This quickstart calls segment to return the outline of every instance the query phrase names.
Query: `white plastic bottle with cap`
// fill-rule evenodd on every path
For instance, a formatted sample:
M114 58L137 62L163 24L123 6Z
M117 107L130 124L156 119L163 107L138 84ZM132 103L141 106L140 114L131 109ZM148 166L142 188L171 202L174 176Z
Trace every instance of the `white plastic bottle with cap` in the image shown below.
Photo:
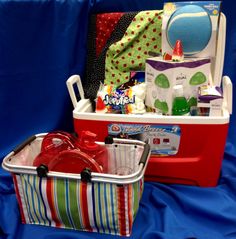
M174 97L172 107L172 115L189 115L189 113L190 109L186 99L184 95L183 88L183 86L181 85L175 85L173 88Z

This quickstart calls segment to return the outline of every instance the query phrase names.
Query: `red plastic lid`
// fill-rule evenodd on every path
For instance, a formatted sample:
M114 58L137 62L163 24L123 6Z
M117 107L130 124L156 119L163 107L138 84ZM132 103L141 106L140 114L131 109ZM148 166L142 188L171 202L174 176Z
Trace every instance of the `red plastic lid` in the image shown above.
M57 132L48 133L43 139L41 147L41 151L46 151L51 150L59 152L62 150L70 149L74 149L75 147L75 139L68 133L60 131L55 131Z
M52 159L62 151L65 150L75 149L75 139L68 133L60 131L54 131L56 132L49 133L43 138L41 146L41 152L35 159L32 165L37 167L43 164L47 166Z
M60 152L59 154L50 161L48 165L48 169L51 171L63 172L68 173L73 173L80 174L85 168L89 168L92 172L102 173L102 170L98 163L92 158L86 154L77 149L72 149L74 150L68 150Z

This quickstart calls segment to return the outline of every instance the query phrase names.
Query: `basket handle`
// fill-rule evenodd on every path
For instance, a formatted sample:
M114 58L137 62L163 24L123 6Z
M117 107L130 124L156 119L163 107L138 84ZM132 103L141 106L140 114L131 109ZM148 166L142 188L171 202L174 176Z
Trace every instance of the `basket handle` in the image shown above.
M19 145L13 150L14 154L17 154L19 152L26 146L36 139L36 135L32 135L34 136L31 136Z
M150 146L147 142L144 146L144 148L141 158L139 162L140 165L141 163L145 166L146 163L148 158L149 158L150 150Z

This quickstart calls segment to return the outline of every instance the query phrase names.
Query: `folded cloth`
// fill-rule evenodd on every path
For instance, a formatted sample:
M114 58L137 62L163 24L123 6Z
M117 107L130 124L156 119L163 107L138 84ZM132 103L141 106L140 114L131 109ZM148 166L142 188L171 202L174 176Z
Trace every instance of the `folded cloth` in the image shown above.
M90 26L88 38L88 51L86 73L85 81L83 83L86 98L96 99L95 98L101 82L118 86L128 81L129 80L130 72L134 70L144 70L145 65L145 61L148 56L148 52L161 53L161 33L162 11L155 10L153 11L129 12L125 13L106 13L94 15L91 16Z
M145 61L148 56L148 52L161 53L161 27L162 11L141 11L135 16L125 32L125 33L121 40L114 43L108 48L106 55L105 82L104 80L104 84L110 84L118 86L128 81L130 76L130 71L136 71L145 70Z

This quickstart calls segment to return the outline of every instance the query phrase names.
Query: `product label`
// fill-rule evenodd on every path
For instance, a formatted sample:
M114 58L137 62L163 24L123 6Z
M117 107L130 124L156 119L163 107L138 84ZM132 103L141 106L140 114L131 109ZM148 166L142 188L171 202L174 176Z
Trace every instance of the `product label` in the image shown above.
M146 77L147 91L146 98L145 102L148 107L150 107L156 111L166 115L171 115L172 113L173 100L174 96L173 87L176 85L183 85L183 90L184 96L187 100L190 106L195 105L196 100L198 96L198 89L200 86L207 85L209 81L210 70L211 68L210 59L206 58L197 59L193 58L188 58L188 61L184 62L164 62L159 58L152 58L147 60L146 65Z
M221 8L221 1L190 1L182 2L168 2L164 3L163 9L162 28L162 52L171 55L173 51L174 39L177 40L178 39L182 40L185 59L187 56L196 57L215 57L216 49L217 38L219 23L219 19ZM192 23L190 28L189 25L190 23ZM193 5L192 9L190 5Z
M180 127L175 125L161 125L139 124L118 124L114 123L108 125L108 131L109 135L120 138L133 139L144 141L149 143L151 148L151 154L153 155L164 156L173 155L177 154L179 147L181 132Z
M126 96L124 92L118 93L120 92L117 92L112 95L107 95L109 94L105 95L103 102L104 100L105 105L113 105L117 106L117 105L134 104L135 102L135 96L134 94L131 98L128 96Z
M164 14L166 15L170 15L177 9L184 6L191 4L197 5L203 8L210 16L214 16L218 15L221 9L221 1L199 1L195 2L191 1L187 1L185 2L168 2L164 4Z

